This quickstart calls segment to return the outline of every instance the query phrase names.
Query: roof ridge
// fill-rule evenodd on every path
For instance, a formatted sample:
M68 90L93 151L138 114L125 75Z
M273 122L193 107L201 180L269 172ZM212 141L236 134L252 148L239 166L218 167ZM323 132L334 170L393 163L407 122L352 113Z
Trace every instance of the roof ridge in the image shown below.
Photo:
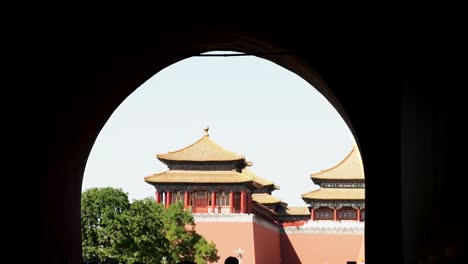
M357 145L353 145L352 148L346 156L339 162L333 166L315 173L309 174L309 177L313 180L317 179L320 180L344 180L348 179L353 180L361 180L365 179L364 174L362 158L358 149Z
M228 161L245 160L245 155L243 154L232 151L224 147L212 140L208 134L205 135L193 143L177 150L156 154L156 157L162 161L164 160L195 161Z
M322 188L318 188L314 190L311 190L311 191L301 194L301 196L307 195L317 191L321 189Z
M205 135L200 138L200 139L189 145L187 145L187 146L177 150L173 151L168 151L167 153L163 153L157 154L157 156L162 155L163 155L179 152L183 150L187 149L200 142L205 138L208 138L209 136L210 135Z
M344 163L351 155L355 150L356 152L357 146L355 145L353 145L352 148L344 158L338 163L326 169L322 170L320 170L320 172L310 174L311 178L313 176L311 175L316 175L329 171L338 167Z

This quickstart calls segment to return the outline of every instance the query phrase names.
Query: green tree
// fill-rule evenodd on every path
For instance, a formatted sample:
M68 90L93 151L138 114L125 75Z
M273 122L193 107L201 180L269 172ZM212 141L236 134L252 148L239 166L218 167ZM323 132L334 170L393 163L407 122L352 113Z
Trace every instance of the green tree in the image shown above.
M135 263L160 263L165 255L169 255L168 251L169 243L165 236L164 227L162 220L162 216L164 212L164 207L160 204L155 203L152 199L147 198L142 200L135 200L131 205L129 209L122 214L120 224L117 228L119 233L115 246L119 251L119 256L115 258L124 263L132 264Z
M195 257L194 261L199 264L204 264L208 262L216 262L219 260L218 251L214 242L208 242L205 238L198 234L196 234L196 238L195 240L196 242L194 246L195 252Z
M189 211L183 210L181 203L171 204L165 211L162 218L165 228L165 236L170 243L169 247L171 255L167 257L171 259L169 260L175 262L181 260L193 260L192 241L194 230L195 223L193 217Z
M115 229L120 223L120 215L125 211L129 209L130 205L127 194L120 189L108 188L91 188L82 193L81 200L81 211L82 241L83 255L84 259L104 261L107 259L111 259L118 255L119 253L114 246L116 236Z
M117 260L121 262L130 264L137 263L162 263L164 256L169 264L182 260L191 260L200 263L214 262L218 260L216 245L212 242L208 243L202 236L196 233L194 219L192 213L185 210L181 204L175 204L166 209L163 205L155 203L152 199L135 200L130 204L128 200L128 195L120 189L106 188L93 188L82 193L81 215L83 256L85 260L96 260L102 263L111 260Z
M172 261L189 260L194 261L199 264L207 263L207 261L216 262L219 258L215 244L212 242L208 243L202 236L196 233L193 215L188 211L184 209L182 203L176 203L167 208L163 216L163 220L165 227L167 240L170 241L170 258Z

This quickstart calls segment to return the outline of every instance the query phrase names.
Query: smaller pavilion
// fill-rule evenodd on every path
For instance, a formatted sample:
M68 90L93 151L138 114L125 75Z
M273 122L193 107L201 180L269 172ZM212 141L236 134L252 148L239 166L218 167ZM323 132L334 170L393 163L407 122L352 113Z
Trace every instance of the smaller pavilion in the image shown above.
M310 177L313 182L321 187L320 188L302 195L303 200L310 206L310 216L312 221L321 220L331 220L335 221L350 220L363 222L365 219L365 186L364 175L361 156L356 145L352 149L349 153L343 160L336 165L330 168L311 175Z

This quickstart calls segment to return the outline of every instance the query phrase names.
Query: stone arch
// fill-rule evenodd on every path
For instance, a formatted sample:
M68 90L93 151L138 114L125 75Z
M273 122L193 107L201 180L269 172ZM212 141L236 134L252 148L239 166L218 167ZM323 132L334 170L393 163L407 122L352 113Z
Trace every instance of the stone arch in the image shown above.
M31 108L47 103L47 108L35 108L34 117L46 117L46 130L40 131L42 156L39 162L45 169L34 186L36 199L30 203L36 212L39 242L37 246L37 253L49 263L79 263L81 256L80 231L80 206L81 184L87 157L100 130L112 113L125 98L145 81L165 67L190 56L212 50L230 50L256 54L294 72L310 83L324 95L343 117L361 147L366 174L376 176L366 178L366 198L375 197L365 203L370 208L366 223L366 236L381 229L373 219L384 222L393 242L391 249L374 248L377 257L390 250L395 263L401 263L402 252L398 244L401 240L402 227L389 220L385 220L385 212L378 208L391 208L400 202L401 197L400 172L400 115L399 92L394 89L401 84L395 73L395 58L399 54L392 49L381 52L380 48L371 45L376 33L370 34L361 28L343 24L341 28L315 27L304 20L299 26L289 22L288 27L302 29L298 34L274 23L253 24L240 22L233 25L226 22L213 24L188 23L182 26L146 26L138 29L116 28L104 35L96 25L79 31L71 29L63 35L52 33L43 37L55 45L42 45L40 52L56 63L41 70L45 77L54 74L43 84L45 88L37 91L31 89L37 97ZM378 188L382 178L391 178L395 188ZM393 219L402 219L402 209L393 212ZM287 52L283 55L268 55L261 52ZM369 117L372 111L379 112L379 119ZM344 36L355 41L342 43ZM317 37L312 41L307 38L313 33ZM406 127L409 131L413 131L409 122ZM385 201L386 197L393 197L392 201ZM390 42L386 47L394 48ZM387 164L398 164L391 167Z

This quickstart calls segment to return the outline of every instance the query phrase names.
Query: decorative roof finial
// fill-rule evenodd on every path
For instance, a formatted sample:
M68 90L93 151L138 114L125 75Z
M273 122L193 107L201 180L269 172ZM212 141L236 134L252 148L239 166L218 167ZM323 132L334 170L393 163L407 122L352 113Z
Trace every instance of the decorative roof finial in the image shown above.
M204 128L204 132L205 134L203 135L208 136L209 136L208 132L209 130L209 126L207 126Z

